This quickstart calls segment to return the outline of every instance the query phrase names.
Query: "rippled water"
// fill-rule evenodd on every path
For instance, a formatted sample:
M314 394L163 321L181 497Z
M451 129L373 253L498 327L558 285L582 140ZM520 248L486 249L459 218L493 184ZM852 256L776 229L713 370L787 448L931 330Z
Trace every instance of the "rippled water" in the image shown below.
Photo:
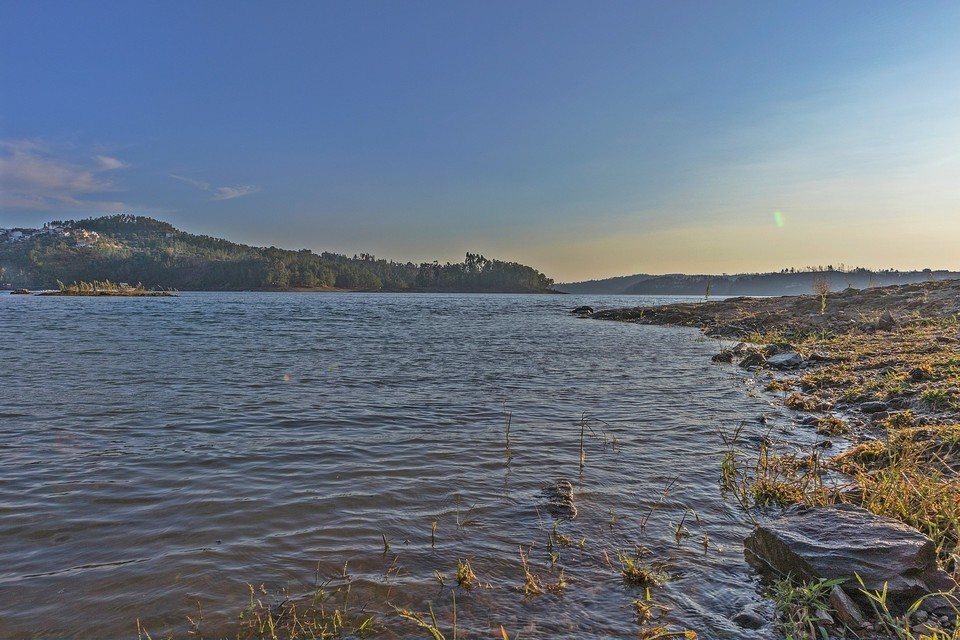
M416 636L384 602L425 611L431 602L443 624L450 625L452 576L458 558L468 558L484 587L457 591L459 637L488 637L501 626L523 638L631 637L639 630L630 603L642 593L622 583L615 554L643 543L674 577L653 595L672 609L666 621L696 629L705 638L750 637L728 620L755 596L755 577L743 561L741 540L750 527L717 487L723 446L716 428L755 423L769 405L745 394L735 371L709 362L719 347L690 330L582 320L568 314L575 305L625 306L656 301L631 297L206 293L163 299L0 297L0 456L0 637L134 638L139 620L155 639L166 633L184 634L202 607L201 629L207 637L236 635L235 619L248 602L248 582L298 597L349 566L352 606L380 614L392 628L384 637ZM546 538L554 527L540 488L561 477L573 481L579 517L558 527L575 542L551 565ZM570 583L565 593L526 598L514 588L521 584L519 546L531 546L530 568L548 581L562 568ZM587 437L585 469L578 470L580 419L586 413L597 437ZM641 530L641 522L672 478L676 484ZM504 409L512 415L510 456L505 449ZM685 514L689 536L677 543L674 530ZM434 570L448 576L441 589Z

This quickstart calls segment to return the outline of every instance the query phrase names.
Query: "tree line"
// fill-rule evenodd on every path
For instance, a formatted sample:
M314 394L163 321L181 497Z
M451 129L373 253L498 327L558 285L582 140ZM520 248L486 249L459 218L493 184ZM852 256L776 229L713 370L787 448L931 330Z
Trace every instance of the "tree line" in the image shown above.
M530 266L487 258L468 252L463 263L405 263L379 259L369 253L350 257L337 253L252 247L213 237L179 231L170 224L144 216L123 215L50 222L54 226L99 232L100 240L92 246L78 247L71 237L44 235L22 242L0 244L0 285L35 288L56 288L58 282L105 280L142 283L153 289L208 290L286 289L327 287L367 290L484 292L541 292L549 289L554 281Z

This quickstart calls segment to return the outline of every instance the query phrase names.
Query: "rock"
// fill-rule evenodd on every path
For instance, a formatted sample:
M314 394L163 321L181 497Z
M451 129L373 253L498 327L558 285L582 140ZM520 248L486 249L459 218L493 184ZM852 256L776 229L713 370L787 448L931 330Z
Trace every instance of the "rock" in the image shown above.
M824 609L817 609L815 612L814 618L823 625L830 626L834 625L835 623L834 619L828 611Z
M733 358L733 352L728 349L723 349L718 353L711 357L712 362L723 363L728 363L732 362Z
M868 401L870 402L865 402L859 405L860 410L865 413L875 413L888 411L889 408L887 403L879 401Z
M20 288L15 290L11 292L11 294L22 295L30 295L32 292L28 289L24 288Z
M819 352L815 352L809 355L807 360L813 362L833 362L837 359Z
M745 608L735 616L733 617L732 621L742 628L755 630L761 628L764 624L765 620L755 609L752 605Z
M743 368L762 366L766 361L765 357L760 352L750 352L739 362L739 366Z
M898 327L898 322L888 308L880 317L876 322L875 327L881 330L888 330Z
M579 306L573 309L571 313L579 315L591 315L594 313L594 309L592 307L584 305L585 306Z
M557 480L554 484L544 488L542 492L547 499L546 505L551 514L555 519L564 520L572 520L576 518L578 513L573 500L573 486L568 480Z
M766 364L771 367L781 369L795 368L799 366L803 363L803 358L796 352L789 351L774 355L767 358Z
M847 594L840 586L834 587L829 596L829 601L841 622L842 622L852 629L861 628L867 620L859 607Z
M795 350L794 346L788 343L782 342L778 342L772 343L766 345L763 350L767 357Z
M887 590L888 600L893 610L901 611L925 594L948 590L956 585L951 577L937 567L935 546L932 540L911 527L892 519L877 516L855 505L840 504L808 508L799 507L788 510L783 516L757 527L744 542L746 559L760 569L772 569L782 575L791 574L803 580L844 578L849 589L856 589L855 600L866 600L859 592L860 586L855 576L859 575L868 591Z

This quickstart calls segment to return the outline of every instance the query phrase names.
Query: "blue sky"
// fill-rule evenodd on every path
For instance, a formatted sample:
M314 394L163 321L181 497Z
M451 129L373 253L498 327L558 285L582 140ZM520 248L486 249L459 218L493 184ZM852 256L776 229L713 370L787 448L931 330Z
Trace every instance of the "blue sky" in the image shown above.
M636 273L761 271L830 263L873 267L960 268L960 3L954 2L474 2L69 2L0 0L0 226L37 226L45 221L123 211L155 216L186 230L257 245L373 254L397 260L460 260L467 250L529 264L562 281Z

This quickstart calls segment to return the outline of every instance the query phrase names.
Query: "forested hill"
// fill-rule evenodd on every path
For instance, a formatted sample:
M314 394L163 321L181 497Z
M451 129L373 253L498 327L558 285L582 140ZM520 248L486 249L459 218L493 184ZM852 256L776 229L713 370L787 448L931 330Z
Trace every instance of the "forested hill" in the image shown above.
M532 268L521 264L488 259L481 255L468 253L463 263L402 263L378 259L366 253L351 258L341 254L252 247L216 238L186 233L165 222L142 216L117 215L89 219L51 222L42 229L0 229L0 285L9 288L56 288L59 282L104 280L143 284L149 288L204 290L283 289L329 287L370 290L527 293L547 291L554 281Z

